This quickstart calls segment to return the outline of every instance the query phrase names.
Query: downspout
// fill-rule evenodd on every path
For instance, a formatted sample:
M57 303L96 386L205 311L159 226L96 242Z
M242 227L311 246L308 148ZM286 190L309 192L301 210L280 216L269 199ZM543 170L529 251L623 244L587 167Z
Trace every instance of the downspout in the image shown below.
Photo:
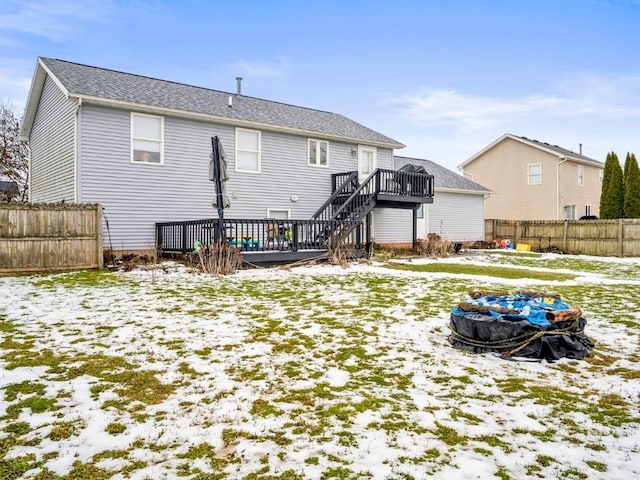
M560 165L568 160L567 158L563 156L559 156L559 161L556 166L557 167L556 190L557 215L557 216L556 220L560 220L560 169Z
M74 127L74 169L75 173L74 178L74 182L75 202L78 203L80 202L79 180L80 172L80 165L79 161L80 155L80 143L79 139L80 119L80 113L82 105L82 99L80 96L75 112Z

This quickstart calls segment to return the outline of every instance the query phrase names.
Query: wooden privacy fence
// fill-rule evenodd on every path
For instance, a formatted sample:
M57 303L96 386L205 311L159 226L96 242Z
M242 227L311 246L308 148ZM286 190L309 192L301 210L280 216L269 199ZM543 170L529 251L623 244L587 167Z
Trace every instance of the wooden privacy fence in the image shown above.
M487 219L485 223L485 240L489 242L506 239L516 244L521 243L531 245L531 250L540 251L554 247L566 253L606 256L635 257L640 256L640 219L590 220L581 221L577 220L551 221L526 221Z
M7 273L94 268L103 269L102 220L102 208L98 204L26 204L0 203L0 273Z

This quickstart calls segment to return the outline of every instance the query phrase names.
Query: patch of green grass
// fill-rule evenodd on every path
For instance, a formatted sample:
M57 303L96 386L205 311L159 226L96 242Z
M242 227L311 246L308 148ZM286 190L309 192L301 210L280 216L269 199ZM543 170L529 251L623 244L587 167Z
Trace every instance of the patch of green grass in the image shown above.
M472 414L463 411L457 408L453 408L451 411L451 417L454 421L461 418L465 420L465 423L476 425L480 425L483 421L482 419Z
M34 281L32 285L53 290L60 287L69 289L73 289L81 287L94 287L101 288L132 283L124 277L118 275L107 270L87 270L46 276L38 280Z
M509 453L513 450L510 444L502 440L499 436L495 435L482 435L473 438L474 441L482 442L492 447L498 447L502 449L505 453Z
M112 435L115 435L126 432L126 427L124 424L117 422L113 422L109 424L108 424L105 429L106 432Z
M502 480L511 480L511 477L505 469L501 468L494 473L494 476L501 479Z
M603 463L591 460L592 461L586 461L585 463L591 468L599 472L606 472L608 469L607 465Z
M36 458L34 454L30 454L12 458L4 458L0 459L0 477L4 480L12 480L20 478L23 474L37 466Z
M27 395L28 394L35 394L41 396L43 396L45 392L45 385L28 381L24 381L19 383L10 384L2 388L5 390L5 400L11 402L15 400L19 394Z
M588 478L587 474L581 471L576 468L570 468L564 470L559 473L559 478L570 480L584 480Z
M530 270L502 267L440 262L416 265L414 264L404 264L388 265L387 267L392 269L426 273L443 273L463 275L492 276L490 277L509 279L532 279L544 281L563 281L576 279L576 275L562 273Z
M190 446L187 452L177 455L178 458L196 459L201 458L213 458L215 455L215 451L214 447L207 443L202 443Z
M7 424L3 429L4 432L10 433L19 436L25 435L31 431L31 427L29 423L24 421L22 422L16 422Z
M277 416L283 414L283 411L279 409L265 400L261 399L256 399L253 403L250 412L253 415L264 417L272 415Z
M66 478L76 480L106 480L112 477L114 473L97 467L92 464L86 464L76 460L73 464L71 470L66 476Z
M64 440L70 438L74 435L77 435L79 426L83 426L85 422L55 422L48 436L51 440L55 441Z
M11 405L6 410L6 418L13 419L17 418L22 410L26 408L30 409L32 413L36 414L38 413L42 413L49 410L56 410L56 400L50 398L35 396L31 396L21 401Z
M463 445L467 445L469 438L465 436L460 435L455 429L443 425L438 422L435 422L437 429L432 431L436 436L446 444L450 446Z

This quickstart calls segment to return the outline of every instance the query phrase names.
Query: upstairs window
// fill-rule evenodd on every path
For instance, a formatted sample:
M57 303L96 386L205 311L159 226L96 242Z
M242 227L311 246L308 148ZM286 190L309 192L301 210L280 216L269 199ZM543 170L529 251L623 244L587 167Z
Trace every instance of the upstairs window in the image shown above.
M261 132L256 130L252 130L240 128L236 128L236 171L256 173L259 173L261 168Z
M582 166L578 166L578 179L577 177L578 186L584 186L584 167Z
M317 166L328 167L328 151L329 145L327 141L318 140L312 139L308 139L308 165Z
M528 185L537 185L542 184L542 167L540 163L536 164L528 164Z
M163 117L136 113L131 113L131 156L132 162L140 163L163 164Z

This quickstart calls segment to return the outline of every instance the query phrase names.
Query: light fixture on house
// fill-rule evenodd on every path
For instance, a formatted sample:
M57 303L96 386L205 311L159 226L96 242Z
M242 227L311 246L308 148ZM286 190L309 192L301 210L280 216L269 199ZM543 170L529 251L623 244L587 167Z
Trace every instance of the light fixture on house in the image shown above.
M358 147L352 146L351 149L351 155L353 156L357 156L358 151L357 148Z

